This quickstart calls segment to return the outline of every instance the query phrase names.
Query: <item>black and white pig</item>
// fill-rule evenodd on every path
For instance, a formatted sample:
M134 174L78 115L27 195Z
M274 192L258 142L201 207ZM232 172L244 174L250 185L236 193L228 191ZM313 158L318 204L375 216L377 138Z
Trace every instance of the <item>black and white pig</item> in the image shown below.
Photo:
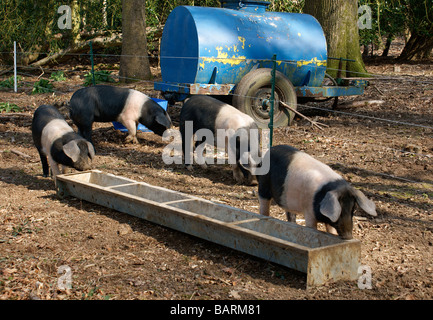
M125 142L139 143L136 137L138 123L141 123L158 135L162 136L165 130L172 126L171 119L165 110L156 102L146 95L136 90L104 85L98 85L77 90L70 99L70 117L77 126L81 135L91 142L92 122L109 122L116 121L122 123L128 131L128 135Z
M235 155L236 159L231 164L234 178L237 183L244 183L248 185L257 184L256 176L252 172L252 168L256 163L251 156L251 151L255 152L254 155L260 156L259 144L260 140L258 126L251 117L240 111L232 106L212 97L203 95L197 95L189 98L184 104L181 110L180 117L180 131L182 139L182 148L183 156L188 169L192 170L192 159L187 161L186 155L193 150L186 150L188 142L192 142L193 136L199 129L208 129L213 135L214 141L211 143L205 139L197 139L195 147L207 142L216 146L218 130L226 132L225 143L226 151L229 152L229 164L230 162L230 154ZM192 122L193 130L187 130L186 125L187 122ZM255 143L252 144L251 137L254 137ZM255 150L250 148L258 148Z
M58 164L62 165L63 172L64 174L67 167L71 167L81 171L91 169L92 161L95 155L93 145L75 132L68 124L56 108L50 105L42 105L35 111L32 122L32 134L34 143L39 153L43 169L43 176L46 177L49 175L49 165L51 168L54 180L60 172Z
M374 202L366 198L362 192L354 188L338 174L325 164L315 159L309 155L290 146L284 145L280 145L270 148L270 170L266 175L258 176L258 189L260 208L260 214L269 215L270 204L272 199L285 210L289 221L296 222L296 213L303 213L307 227L317 228L317 222L325 223L327 232L339 235L342 239L351 239L353 225L352 218L356 202L366 213L373 216L377 215Z

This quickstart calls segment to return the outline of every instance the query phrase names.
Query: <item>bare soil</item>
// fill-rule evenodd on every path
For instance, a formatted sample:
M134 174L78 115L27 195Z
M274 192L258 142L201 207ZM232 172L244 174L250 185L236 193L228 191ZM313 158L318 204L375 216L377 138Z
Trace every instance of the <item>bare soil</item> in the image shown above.
M363 96L340 99L340 108L328 110L332 102L297 107L301 112L329 126L320 131L311 127L308 121L296 118L293 126L275 130L273 144L289 144L305 151L331 166L376 203L379 217L371 218L358 210L354 219L354 237L362 241L362 264L372 269L372 289L359 289L357 281L342 281L307 290L305 274L96 205L73 198L58 199L52 178L43 178L38 154L32 140L30 127L34 110L41 104L54 104L66 115L66 105L74 91L81 87L83 80L76 77L55 84L56 93L29 95L30 88L21 87L17 94L7 90L0 91L0 102L15 103L23 109L21 113L0 113L0 299L211 299L256 299L279 300L302 299L433 299L433 67L432 63L416 64L396 64L393 60L373 62L367 64L368 71L381 77L373 80ZM97 153L93 168L258 213L257 186L236 185L228 165L212 165L206 170L197 166L192 173L180 165L165 165L162 160L162 150L168 144L152 133L139 133L139 145L123 144L125 135L116 132L111 124L95 124L93 136ZM58 281L66 274L58 273L59 267L67 265L72 273L72 289L58 289ZM153 97L159 97L150 83L135 83L135 87ZM169 111L176 127L178 123L179 107L171 107ZM385 101L352 107L350 101L379 100ZM277 218L286 219L281 209L273 205L271 215ZM36 81L37 74L24 80ZM325 111L309 107L324 107Z

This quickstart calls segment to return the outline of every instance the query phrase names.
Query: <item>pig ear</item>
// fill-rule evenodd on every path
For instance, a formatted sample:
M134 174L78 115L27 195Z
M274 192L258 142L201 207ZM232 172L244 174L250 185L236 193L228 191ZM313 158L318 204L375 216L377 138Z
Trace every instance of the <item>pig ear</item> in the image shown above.
M92 159L92 161L95 155L95 151L93 146L92 143L91 143L88 141L86 141L88 146L88 148L90 159Z
M339 218L341 214L342 209L338 199L338 195L336 191L335 190L333 191L329 191L321 202L320 205L320 211L324 216L328 218L333 222L335 223Z
M367 198L360 190L353 188L351 189L352 193L361 209L365 211L368 214L372 216L377 216L376 208L375 203Z
M79 158L80 154L80 150L75 140L73 140L63 145L63 150L66 155L70 158L71 158L73 162L77 162Z
M249 152L245 152L240 158L239 165L243 167L245 169L249 171L253 174L255 173L253 172L256 169L254 168L261 166L261 162L259 162L255 161Z
M171 123L168 117L169 116L164 113L158 113L155 118L156 122L167 128L169 128L171 127Z

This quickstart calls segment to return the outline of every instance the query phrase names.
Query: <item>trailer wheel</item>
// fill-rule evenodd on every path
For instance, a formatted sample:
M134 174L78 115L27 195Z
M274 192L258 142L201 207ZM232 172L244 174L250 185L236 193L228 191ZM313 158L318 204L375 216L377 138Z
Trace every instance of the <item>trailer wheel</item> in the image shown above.
M265 104L271 98L272 78L270 68L260 68L250 72L244 76L235 88L233 99L233 106L252 117L260 128L268 128L270 117L269 113L270 109L269 104ZM296 110L297 98L295 90L291 82L283 73L276 71L275 84L274 122L273 127L279 127L291 125L295 114L277 102L282 101L289 105Z

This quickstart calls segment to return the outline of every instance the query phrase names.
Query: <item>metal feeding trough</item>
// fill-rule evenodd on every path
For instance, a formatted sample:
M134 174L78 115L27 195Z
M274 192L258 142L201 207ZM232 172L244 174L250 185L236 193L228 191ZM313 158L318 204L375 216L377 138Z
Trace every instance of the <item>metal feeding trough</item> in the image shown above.
M302 272L307 273L307 287L319 286L329 281L357 279L360 262L361 244L359 240L344 241L336 236L292 223L261 215L178 192L95 170L71 174L57 175L58 196L63 197L72 196L135 216L157 224L189 234Z

